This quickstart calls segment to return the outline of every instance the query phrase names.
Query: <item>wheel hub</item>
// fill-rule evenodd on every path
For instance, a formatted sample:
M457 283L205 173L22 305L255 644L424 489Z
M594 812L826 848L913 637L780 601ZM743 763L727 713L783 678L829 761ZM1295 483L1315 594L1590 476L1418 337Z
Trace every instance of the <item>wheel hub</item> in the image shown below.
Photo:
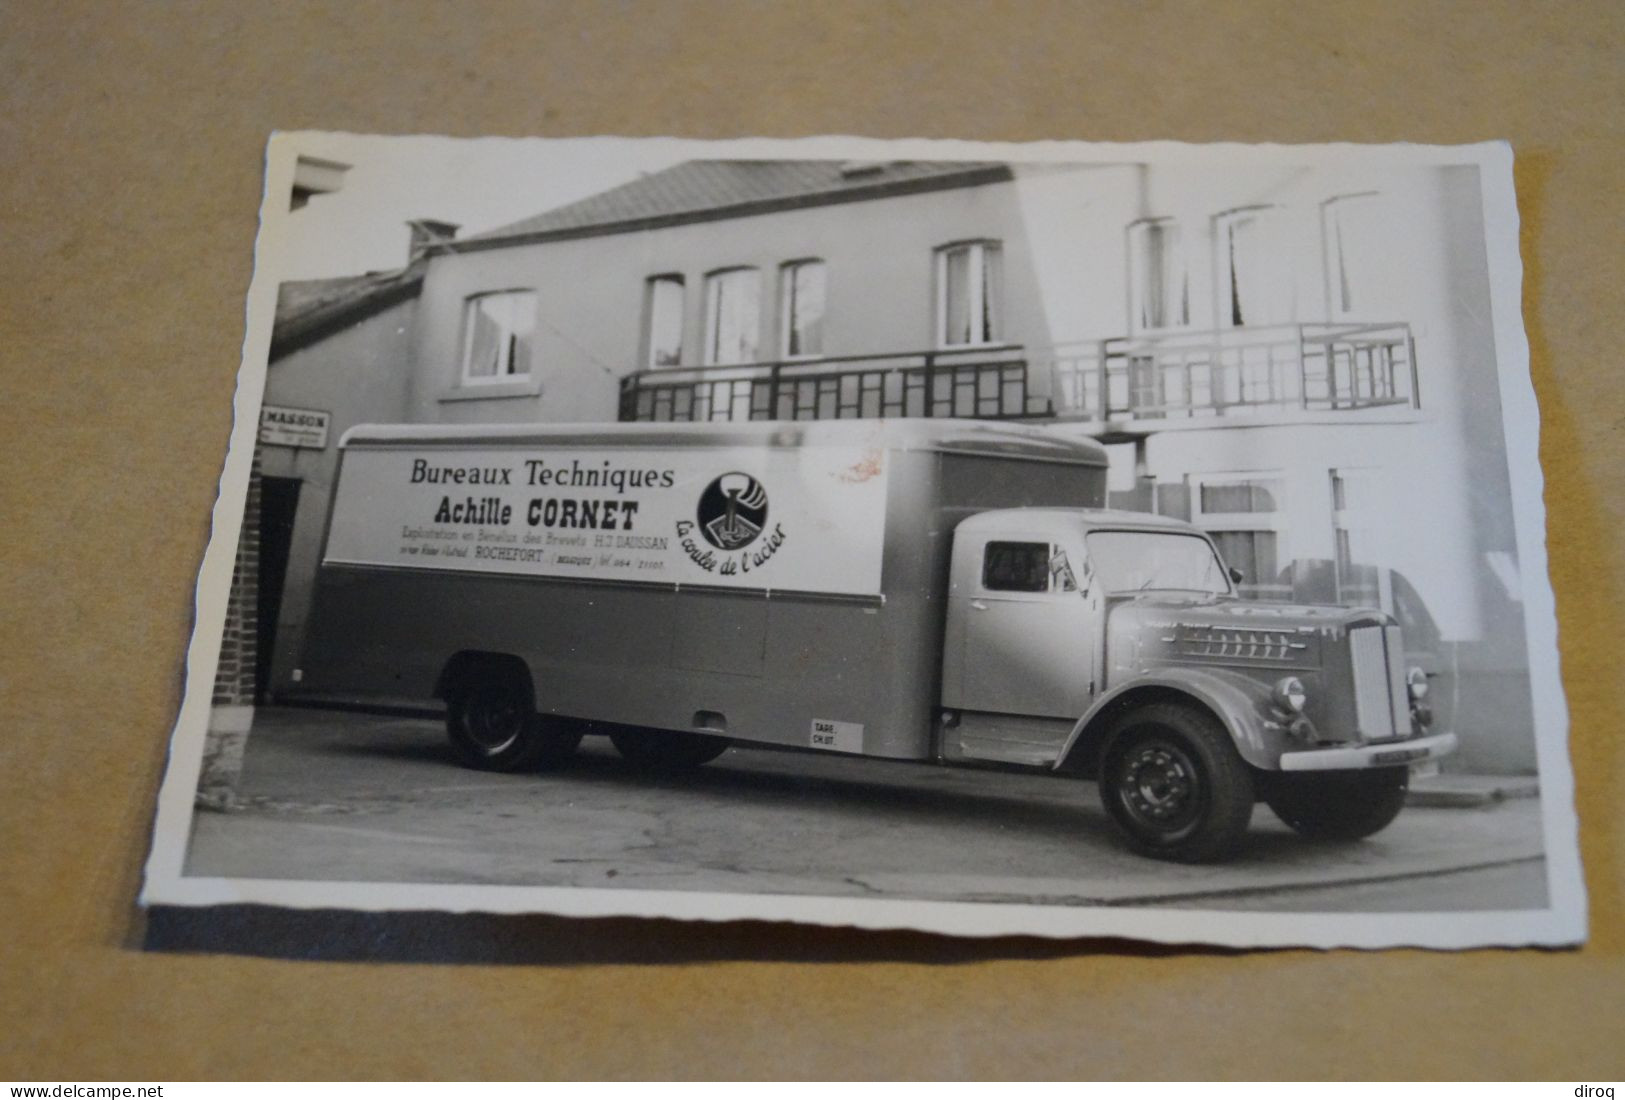
M497 752L511 744L519 734L522 721L521 709L515 700L508 698L478 700L483 704L472 708L468 729L471 738L486 751Z
M1193 785L1191 773L1185 762L1162 746L1147 746L1131 757L1124 772L1121 788L1130 806L1143 818L1160 823L1171 821L1180 815L1190 804Z

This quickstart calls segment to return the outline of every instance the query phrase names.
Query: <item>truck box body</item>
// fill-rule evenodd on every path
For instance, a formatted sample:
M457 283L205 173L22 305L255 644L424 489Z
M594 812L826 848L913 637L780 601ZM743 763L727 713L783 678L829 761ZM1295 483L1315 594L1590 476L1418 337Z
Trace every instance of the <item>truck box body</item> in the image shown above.
M526 662L541 712L620 724L721 733L744 740L904 758L932 757L952 531L959 521L982 510L1023 506L1100 507L1105 495L1106 459L1100 446L1033 428L948 420L783 423L477 427L363 426L347 432L302 667L302 686L311 696L350 702L426 703L450 660L459 653L511 654Z

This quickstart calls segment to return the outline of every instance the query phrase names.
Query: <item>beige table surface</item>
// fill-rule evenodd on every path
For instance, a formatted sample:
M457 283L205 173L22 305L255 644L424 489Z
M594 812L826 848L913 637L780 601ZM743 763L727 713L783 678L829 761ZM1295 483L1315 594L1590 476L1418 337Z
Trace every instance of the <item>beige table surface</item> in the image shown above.
M398 1076L1524 1076L1593 1081L1625 1075L1621 710L1625 501L1621 197L1625 7L1615 3L962 4L958 3L190 4L12 3L0 5L0 849L0 1079ZM1548 516L1593 922L1592 944L1579 952L1224 953L1152 949L1104 941L963 943L925 936L635 922L439 920L388 934L446 944L449 956L532 959L527 965L338 962L141 950L147 931L134 902L190 625L190 600L229 426L266 136L272 128L528 135L808 135L1281 141L1512 140L1517 151L1529 337L1542 416ZM364 940L378 928L329 920L316 935Z

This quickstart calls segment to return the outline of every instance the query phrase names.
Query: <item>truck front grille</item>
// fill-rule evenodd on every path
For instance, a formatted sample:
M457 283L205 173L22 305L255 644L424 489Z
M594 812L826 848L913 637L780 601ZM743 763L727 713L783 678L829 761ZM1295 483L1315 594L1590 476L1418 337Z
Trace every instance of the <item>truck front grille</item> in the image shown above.
M1392 709L1394 732L1400 736L1409 736L1412 732L1410 702L1406 676L1405 653L1401 629L1397 626L1384 627L1385 641L1388 659L1388 686Z
M1409 735L1412 731L1404 669L1404 651L1400 629L1395 626L1383 627L1371 626L1351 629L1349 635L1357 730L1360 738L1366 740L1380 740Z

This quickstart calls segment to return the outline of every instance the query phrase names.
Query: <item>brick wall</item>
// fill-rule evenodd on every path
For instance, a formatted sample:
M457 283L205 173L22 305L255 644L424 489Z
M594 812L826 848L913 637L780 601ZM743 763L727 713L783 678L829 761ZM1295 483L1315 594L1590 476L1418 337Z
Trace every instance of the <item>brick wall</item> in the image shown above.
M253 705L255 691L260 531L261 462L260 448L255 446L241 530L238 544L213 692L213 705Z

